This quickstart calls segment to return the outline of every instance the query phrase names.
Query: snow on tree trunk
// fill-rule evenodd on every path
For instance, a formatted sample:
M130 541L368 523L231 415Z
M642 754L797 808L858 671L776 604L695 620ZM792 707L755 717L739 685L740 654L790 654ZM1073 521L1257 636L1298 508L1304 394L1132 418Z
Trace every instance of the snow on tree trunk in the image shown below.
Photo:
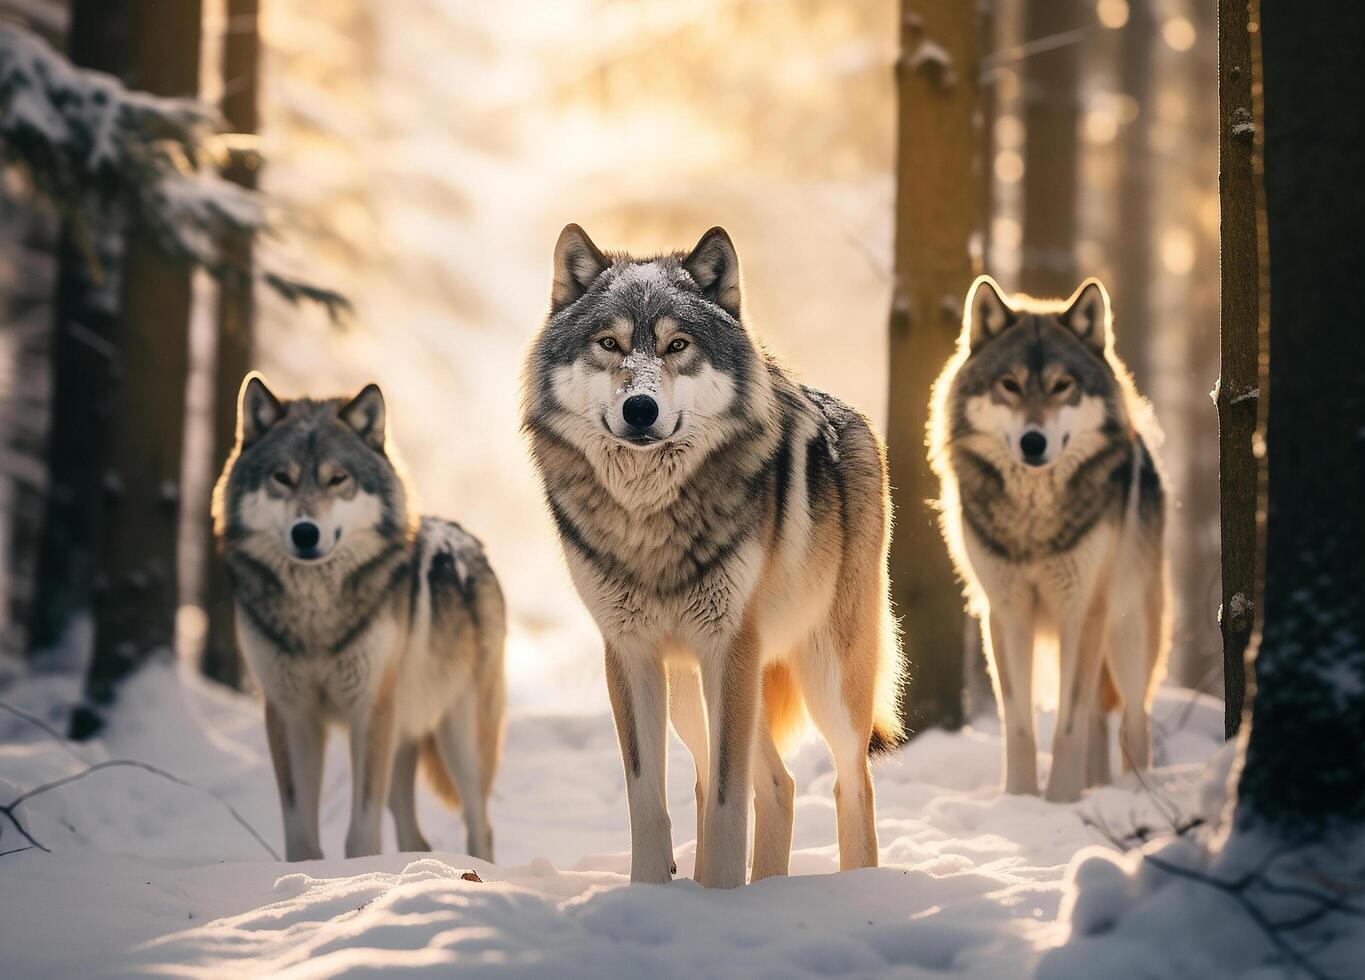
M1269 492L1267 516L1264 629L1255 664L1255 694L1245 766L1240 780L1239 819L1246 823L1264 821L1289 835L1315 834L1327 820L1365 820L1365 492L1365 345L1358 307L1361 229L1365 226L1365 78L1359 70L1359 40L1365 36L1365 12L1360 5L1266 5L1263 10L1265 191L1270 273L1270 392L1267 439Z

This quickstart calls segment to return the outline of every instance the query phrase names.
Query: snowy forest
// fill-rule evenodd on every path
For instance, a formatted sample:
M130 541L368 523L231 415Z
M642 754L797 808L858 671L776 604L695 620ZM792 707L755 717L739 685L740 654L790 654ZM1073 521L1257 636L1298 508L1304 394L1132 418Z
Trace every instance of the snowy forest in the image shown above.
M0 0L0 973L7 977L475 975L557 977L1360 977L1365 959L1365 346L1354 310L1365 166L1365 9L1240 0L445 0ZM880 434L890 507L885 642L904 649L893 740L861 728L855 769L868 781L871 858L850 863L849 771L809 689L801 738L771 745L775 798L742 760L740 889L706 888L725 797L729 704L755 701L760 734L775 711L762 666L757 696L701 679L701 754L680 723L677 680L660 679L665 731L629 684L574 552L596 554L557 502L533 410L616 349L612 336L538 382L540 340L634 256L677 253L684 277L758 350L811 388L824 443L843 431L838 398ZM460 635L485 636L497 608L496 676L483 658L450 697L479 710L479 725L415 728L437 682L385 669L368 726L330 716L305 739L275 692L304 683L301 652L274 676L256 650L289 648L283 622L330 616L242 548L311 478L287 463L252 462L308 412L297 399L319 398L339 454L314 474L333 517L292 510L282 540L304 558L403 493L393 615L411 649L461 608ZM1132 456L1094 484L1117 543L1076 623L1049 605L1049 582L1090 577L1085 556L1038 559L984 537L974 515L1012 492L1013 469L967 452L1003 418L1020 476L1101 434ZM854 540L844 472L820 485L812 448L792 467L787 419L772 465L800 474L811 541L820 535L817 486L837 495L841 540ZM1080 506L1042 495L1019 502L1011 527L1081 529ZM705 377L742 378L695 335L666 346ZM738 254L743 284L705 280L713 225ZM332 654L391 615L337 586L354 623ZM640 862L660 812L670 855L655 886ZM1124 584L1151 567L1142 621L1120 619ZM779 478L768 515L774 541L798 522ZM1084 792L1059 791L1059 771L1085 756ZM1066 329L1064 362L1044 364L1043 333ZM963 389L978 363L1001 364L984 395ZM1015 370L1005 351L1026 328L1040 339ZM765 823L777 811L789 822L776 865ZM640 757L662 734L656 787ZM828 466L852 466L846 444L830 442ZM462 770L481 739L482 783ZM459 521L433 537L418 513ZM1103 296L1098 334L1083 282ZM375 458L392 481L369 497ZM1090 625L1107 602L1111 634Z

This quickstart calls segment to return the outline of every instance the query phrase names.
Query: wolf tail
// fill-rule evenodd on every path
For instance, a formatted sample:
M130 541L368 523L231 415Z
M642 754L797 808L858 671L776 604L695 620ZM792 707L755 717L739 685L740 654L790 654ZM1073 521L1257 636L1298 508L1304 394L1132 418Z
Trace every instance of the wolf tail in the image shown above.
M893 752L908 740L902 717L902 705L906 676L906 660L903 650L899 625L891 611L888 589L884 586L882 590L883 599L877 640L878 650L874 697L873 724L868 749L870 757Z
M428 735L422 740L420 761L423 774L434 793L451 809L457 809L462 805L459 792L439 752L434 736Z

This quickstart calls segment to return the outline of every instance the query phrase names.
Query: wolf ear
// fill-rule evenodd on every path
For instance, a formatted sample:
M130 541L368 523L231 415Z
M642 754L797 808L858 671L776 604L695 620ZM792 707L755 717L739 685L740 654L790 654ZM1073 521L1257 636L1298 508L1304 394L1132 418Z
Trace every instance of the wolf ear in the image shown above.
M706 232L691 252L683 261L683 265L697 283L706 297L736 319L740 318L741 294L739 263L736 250L729 235L722 227L716 226Z
M1060 318L1082 341L1098 351L1103 352L1109 340L1111 311L1109 297L1105 288L1099 280L1092 277L1085 280L1073 294Z
M585 293L598 276L611 264L609 259L601 252L579 225L571 223L565 226L558 239L554 250L551 312L557 312L569 305Z
M353 429L369 446L382 453L385 444L386 416L384 397L378 385L371 383L339 410L339 419Z
M281 402L270 390L259 372L251 371L244 379L238 394L237 432L239 442L243 445L251 444L262 436L284 416L285 410Z
M974 350L1012 325L1017 319L1016 311L1007 302L998 284L989 275L982 275L976 279L968 291L964 312L964 325L968 333L970 350Z

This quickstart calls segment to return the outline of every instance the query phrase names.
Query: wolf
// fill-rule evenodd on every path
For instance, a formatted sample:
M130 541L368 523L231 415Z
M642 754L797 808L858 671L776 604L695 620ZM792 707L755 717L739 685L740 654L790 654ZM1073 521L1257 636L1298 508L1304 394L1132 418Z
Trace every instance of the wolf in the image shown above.
M1046 798L1056 802L1077 800L1084 787L1109 781L1108 712L1121 704L1120 739L1124 768L1147 768L1151 757L1150 700L1163 672L1169 640L1164 475L1154 451L1162 439L1153 414L1115 351L1110 299L1102 282L1087 278L1066 301L1042 301L1021 295L1008 299L992 278L982 275L968 292L958 348L935 383L929 423L930 461L941 482L941 527L973 612L979 617L1004 731L1004 789L1011 793L1038 793L1032 676L1035 640L1041 635L1055 637L1059 654L1059 705Z
M800 384L759 345L743 322L739 259L729 235L717 226L690 251L644 257L602 252L579 226L570 224L555 244L550 311L527 356L522 419L572 578L604 639L606 679L624 761L631 829L631 880L664 883L676 873L664 779L668 719L695 759L698 833L695 877L708 888L745 884L749 799L755 802L753 879L788 872L795 789L781 752L811 717L833 752L841 868L875 867L878 857L869 751L895 745L902 735L896 707L904 670L899 639L890 611L886 562L891 520L883 446L864 417L835 398Z
M415 817L415 777L420 764L439 796L452 806L463 805L469 855L492 861L494 836L486 807L503 739L505 607L499 583L478 540L452 521L414 515L403 469L388 438L384 396L373 383L351 398L280 400L254 371L240 386L236 443L214 490L214 528L231 575L239 646L264 695L266 730L281 799L288 861L320 859L319 806L327 723L341 723L349 732L352 779L351 819L345 846L347 857L379 853L383 802L392 810L400 851L430 850Z

